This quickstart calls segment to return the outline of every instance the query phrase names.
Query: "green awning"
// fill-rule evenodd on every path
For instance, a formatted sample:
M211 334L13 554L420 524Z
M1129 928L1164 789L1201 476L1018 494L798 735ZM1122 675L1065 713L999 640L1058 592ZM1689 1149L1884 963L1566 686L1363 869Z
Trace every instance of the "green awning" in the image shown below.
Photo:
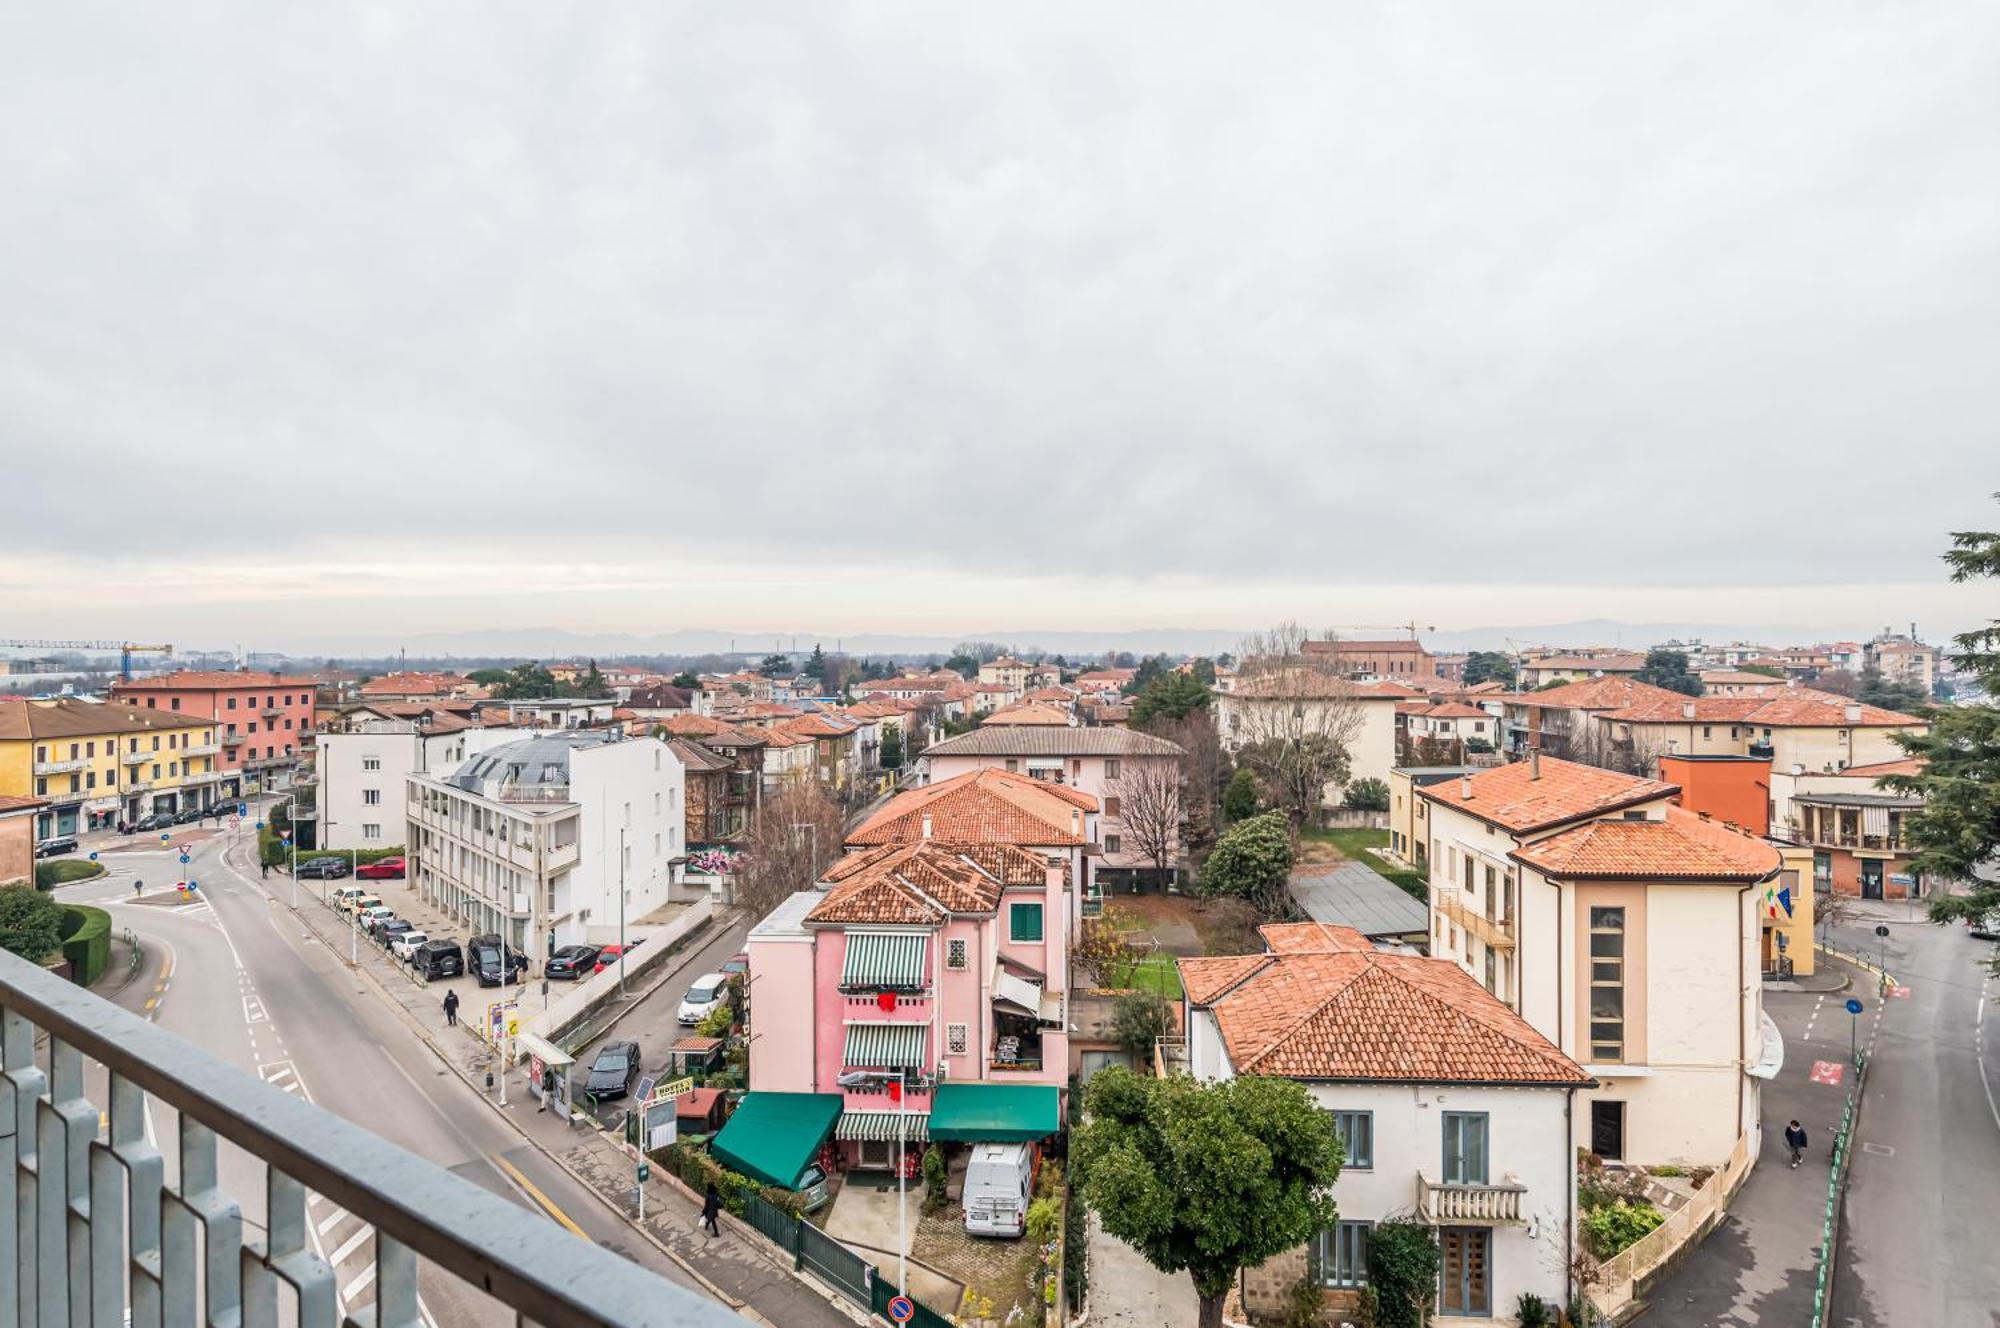
M953 1142L999 1142L1036 1141L1057 1133L1060 1128L1060 1090L1053 1086L958 1082L941 1084L934 1093L928 1129L931 1140Z
M709 1147L722 1164L761 1182L791 1190L832 1131L843 1107L841 1094L754 1092L747 1094Z
M925 984L925 965L929 936L921 933L871 933L849 931L847 935L841 982L842 987L909 989L922 988Z
M905 1021L895 1022L847 1022L845 1026L842 1065L852 1068L921 1068L927 1065L927 1024Z
M865 1111L847 1110L836 1126L835 1139L846 1141L894 1142L899 1127L903 1130L906 1142L924 1142L928 1137L928 1114L923 1112Z

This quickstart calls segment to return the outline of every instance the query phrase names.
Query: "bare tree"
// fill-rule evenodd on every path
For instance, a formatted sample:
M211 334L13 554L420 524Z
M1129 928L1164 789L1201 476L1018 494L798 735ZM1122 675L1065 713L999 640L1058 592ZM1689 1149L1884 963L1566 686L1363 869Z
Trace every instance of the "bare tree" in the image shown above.
M1347 675L1334 648L1337 638L1330 630L1316 638L1293 621L1245 638L1239 652L1242 657L1236 689L1221 698L1227 739L1239 752L1239 761L1253 770L1274 800L1287 810L1295 826L1309 819L1324 804L1328 785L1344 782L1350 765L1350 745L1359 732L1364 718L1358 685Z
M787 781L765 797L752 822L733 876L736 902L753 918L762 918L794 892L813 888L823 870L841 855L844 827L840 806L813 782Z
M1183 749L1181 799L1185 820L1185 849L1207 844L1214 837L1222 793L1233 767L1223 748L1213 715L1204 707L1177 719L1158 718L1142 730L1175 743Z
M1181 761L1149 757L1124 760L1120 777L1108 783L1106 792L1119 800L1118 817L1124 837L1153 864L1159 883L1164 887L1170 880L1178 861L1183 813Z

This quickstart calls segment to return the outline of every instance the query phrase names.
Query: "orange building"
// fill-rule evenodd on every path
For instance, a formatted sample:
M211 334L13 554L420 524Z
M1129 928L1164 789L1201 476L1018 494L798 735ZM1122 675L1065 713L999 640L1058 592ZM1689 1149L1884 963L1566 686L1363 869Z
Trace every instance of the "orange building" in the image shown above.
M1680 786L1679 805L1711 820L1729 824L1767 838L1774 809L1770 790L1772 758L1717 754L1713 755L1668 755L1659 757L1661 779ZM1813 856L1809 848L1776 839L1782 866L1776 878L1757 885L1761 970L1766 979L1810 976L1816 969L1812 935L1815 913Z
M1772 814L1770 783L1772 758L1729 755L1663 755L1658 758L1661 780L1681 787L1680 804L1688 810L1728 823L1760 836L1768 832Z

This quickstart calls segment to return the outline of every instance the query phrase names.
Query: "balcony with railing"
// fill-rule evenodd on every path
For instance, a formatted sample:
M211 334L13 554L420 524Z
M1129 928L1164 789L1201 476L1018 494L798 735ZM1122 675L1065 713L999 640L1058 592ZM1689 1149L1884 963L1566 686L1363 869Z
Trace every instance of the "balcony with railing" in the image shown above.
M38 775L51 775L83 771L90 768L94 762L87 758L56 760L36 760L33 764L33 774Z
M127 751L119 754L118 761L120 765L136 765L157 759L161 754L156 752L146 751Z
M1436 910L1463 930L1476 937L1495 950L1511 950L1515 947L1514 924L1510 916L1496 920L1466 907L1459 898L1456 890L1440 886L1433 891Z
M218 754L220 750L220 744L212 742L181 748L180 751L182 758L206 756Z
M1416 1213L1420 1222L1431 1225L1521 1225L1524 1221L1526 1187L1518 1184L1440 1184L1419 1173L1416 1178Z
M26 1326L208 1324L415 1328L432 1321L419 1302L419 1267L497 1299L513 1324L714 1328L741 1321L730 1312L588 1241L572 1240L534 1213L276 1088L22 958L0 952L0 1259L1 1323ZM344 1308L331 1266L317 1249L307 1204L317 1194L369 1225L374 1234L373 1306ZM264 1164L263 1183L246 1195L225 1192L221 1146L226 1142ZM178 1114L171 1156L156 1146L148 1117L162 1107Z
M223 746L233 749L239 747L248 740L248 735L232 731L223 735L221 742Z

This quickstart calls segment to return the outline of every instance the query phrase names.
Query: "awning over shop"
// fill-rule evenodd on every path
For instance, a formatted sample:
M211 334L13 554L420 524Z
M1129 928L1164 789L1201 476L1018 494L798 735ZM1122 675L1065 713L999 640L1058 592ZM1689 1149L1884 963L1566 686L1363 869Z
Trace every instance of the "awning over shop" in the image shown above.
M928 1113L918 1112L905 1113L849 1110L843 1114L836 1127L834 1138L845 1141L892 1142L896 1140L899 1123L903 1130L905 1142L925 1142L928 1138Z
M843 1065L856 1068L920 1068L926 1065L928 1024L912 1022L868 1022L850 1021L844 1027Z
M958 1082L941 1084L934 1093L929 1124L930 1139L953 1142L1000 1142L1035 1141L1057 1133L1060 1128L1060 1091L1054 1086Z
M929 936L921 933L873 933L848 931L841 981L841 987L874 987L900 989L922 988L925 982L926 962Z
M788 1189L795 1188L800 1176L831 1133L842 1111L842 1097L838 1094L751 1092L743 1098L737 1109L711 1143L711 1152L726 1166L759 1181Z

